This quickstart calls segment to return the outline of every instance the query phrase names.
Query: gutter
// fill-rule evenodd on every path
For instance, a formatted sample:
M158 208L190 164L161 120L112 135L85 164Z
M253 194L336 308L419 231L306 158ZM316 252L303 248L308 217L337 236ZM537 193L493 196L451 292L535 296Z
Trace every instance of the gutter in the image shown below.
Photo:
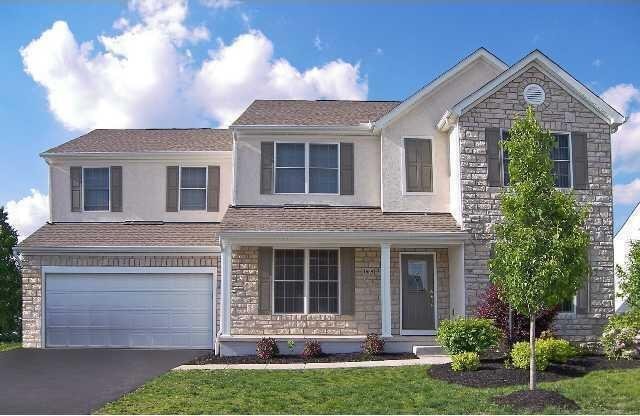
M220 251L220 246L50 246L22 247L18 246L14 248L14 255L25 254L29 255L63 253L116 253L120 254L133 253L141 253L182 254L186 253L197 254L210 254L217 255Z

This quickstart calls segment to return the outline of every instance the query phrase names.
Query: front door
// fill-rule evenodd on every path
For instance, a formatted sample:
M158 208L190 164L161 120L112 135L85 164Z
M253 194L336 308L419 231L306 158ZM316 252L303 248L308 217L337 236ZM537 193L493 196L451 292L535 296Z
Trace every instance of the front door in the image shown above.
M402 280L401 284L402 290L402 331L406 334L416 334L433 332L436 328L435 299L436 288L435 287L434 264L435 263L434 254L401 254L401 260Z

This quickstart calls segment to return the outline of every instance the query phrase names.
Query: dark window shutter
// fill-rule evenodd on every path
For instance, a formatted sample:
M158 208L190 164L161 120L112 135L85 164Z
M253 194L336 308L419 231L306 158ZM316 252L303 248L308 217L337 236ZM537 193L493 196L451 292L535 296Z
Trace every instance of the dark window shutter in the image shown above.
M488 180L488 186L497 187L502 186L501 163L499 144L500 138L500 129L496 128L485 128L485 135L487 154Z
M355 260L354 256L355 248L340 248L341 290L341 315L353 315L355 311Z
M406 188L406 192L416 192L420 191L420 181L421 159L419 147L416 139L405 139L404 145L405 155L405 166Z
M261 142L261 167L260 190L260 194L273 194L274 161L274 142Z
M71 197L71 212L82 212L82 167L71 166L70 169L70 175Z
M340 143L340 195L354 195L354 143Z
M167 166L166 194L166 212L177 212L178 210L179 175L178 166Z
M259 314L271 314L271 303L272 271L273 251L272 247L260 247L258 253L258 301L259 305L258 310Z
M207 196L207 211L212 212L219 212L220 181L220 166L208 166L208 173Z
M432 140L419 140L421 151L420 150L421 160L421 178L420 176L421 185L420 187L422 192L432 192L433 187L432 184Z
M110 166L110 204L111 212L122 212L123 208L123 189L122 166Z
M587 133L573 132L572 131L571 138L573 173L573 189L588 189L588 166L587 143Z

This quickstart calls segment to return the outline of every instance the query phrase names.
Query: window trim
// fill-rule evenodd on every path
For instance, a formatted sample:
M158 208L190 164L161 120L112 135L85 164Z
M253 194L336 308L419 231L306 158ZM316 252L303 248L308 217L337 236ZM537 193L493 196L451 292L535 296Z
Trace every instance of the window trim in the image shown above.
M187 212L196 212L207 211L208 191L209 185L208 181L209 177L208 172L208 166L194 165L178 165L178 212L184 211ZM182 168L205 168L205 200L204 209L183 209L181 204L182 200L181 196L182 192L182 189L194 189L199 190L203 188L182 188L181 180L182 178Z
M571 132L563 131L548 131L553 135L564 135L568 136L569 164L569 187L559 187L555 186L555 179L554 182L554 187L557 189L573 189L574 185L573 177L573 173L574 163L572 151L572 142L573 140ZM505 175L504 154L504 150L501 144L499 144L500 162L500 168L502 187L508 187L509 185L505 183ZM500 128L500 138L499 143L501 143L504 136L504 132L508 132L510 130L505 128ZM552 163L556 161L552 159Z
M410 196L433 195L436 193L436 184L435 175L436 167L434 154L435 152L434 145L435 147L435 141L433 136L419 135L403 135L401 138L401 178L402 196ZM417 191L419 192L407 191L406 164L406 149L405 147L406 139L427 140L431 140L431 156L432 182L431 186L432 190L427 192Z
M338 316L342 314L341 295L342 297L341 288L342 283L341 268L341 252L340 248L332 247L309 247L305 248L281 246L272 246L271 293L271 315L327 315ZM304 250L304 280L303 313L297 313L275 312L275 254L277 250ZM337 297L337 312L324 312L310 313L309 308L310 294L309 290L310 274L309 252L312 250L328 250L337 251L338 255L338 278L337 282L338 286Z
M336 142L332 141L328 142L308 141L290 141L280 140L274 142L273 178L272 176L273 192L274 195L340 195L340 181L341 177L340 160L340 142ZM305 160L304 164L305 180L305 192L277 192L276 182L277 172L278 169L301 169L301 167L277 167L278 144L304 144L305 148ZM311 145L335 145L337 148L337 192L333 193L326 193L310 192L310 149Z
M82 212L94 213L98 213L111 212L111 193L112 189L111 176L111 166L82 166L82 179L81 177L82 185ZM107 169L108 171L109 186L108 187L108 210L89 210L85 209L86 207L85 184L86 186L85 175L85 169Z

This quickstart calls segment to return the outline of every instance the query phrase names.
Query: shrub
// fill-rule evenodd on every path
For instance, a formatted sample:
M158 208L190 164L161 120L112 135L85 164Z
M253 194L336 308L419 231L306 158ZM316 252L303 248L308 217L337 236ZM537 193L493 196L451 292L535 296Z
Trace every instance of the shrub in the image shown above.
M601 338L601 342L605 355L611 359L635 359L640 358L640 310L634 310L629 312L611 317L608 323L605 327Z
M515 368L524 369L529 369L530 359L530 346L528 342L518 342L513 345L511 352L511 362ZM550 350L547 348L541 349L537 343L536 348L536 369L543 372L548 367L550 360L550 355L549 357Z
M536 345L538 349L549 357L549 361L559 363L565 363L569 359L575 357L577 353L576 349L566 340L551 338L547 338L543 339L538 339Z
M377 334L368 334L361 346L363 354L368 355L381 355L384 351L384 344L385 344L384 340L380 338Z
M319 356L323 353L322 352L320 344L317 340L307 340L304 345L302 353L303 358L314 358Z
M257 342L256 347L256 354L259 359L263 360L267 360L271 359L275 357L279 354L279 350L276 341L272 338L263 338Z
M529 337L529 318L512 310L512 324L511 339L509 336L509 305L502 300L499 288L494 285L490 285L488 289L483 294L476 313L476 317L494 320L495 325L500 329L506 342L510 345L519 341L528 341ZM558 308L543 309L536 320L536 337L540 337L543 332L549 330L550 327L557 314Z
M478 369L480 365L480 359L478 353L474 352L466 352L464 353L456 354L451 357L452 359L451 367L453 371L474 371Z
M441 321L438 331L437 337L438 341L449 354L453 355L468 352L472 352L481 353L492 347L498 346L501 336L500 330L489 319L469 318L460 318L452 320Z

